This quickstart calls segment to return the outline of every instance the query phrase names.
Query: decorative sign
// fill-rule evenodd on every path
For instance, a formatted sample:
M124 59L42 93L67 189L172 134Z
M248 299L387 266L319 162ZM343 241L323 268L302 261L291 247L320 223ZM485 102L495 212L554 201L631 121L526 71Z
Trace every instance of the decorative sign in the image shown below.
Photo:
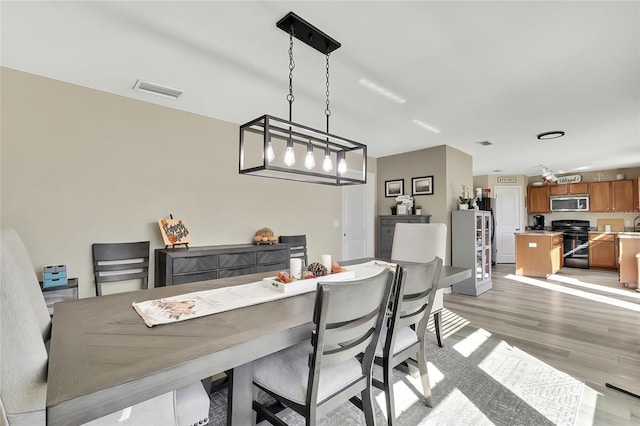
M497 177L497 183L516 183L516 177Z
M557 184L561 184L578 183L582 181L582 176L580 175L570 175L568 176L564 176L558 177Z
M158 221L161 233L166 246L182 244L189 244L191 241L191 235L184 221L183 220L170 218L171 219L162 219Z

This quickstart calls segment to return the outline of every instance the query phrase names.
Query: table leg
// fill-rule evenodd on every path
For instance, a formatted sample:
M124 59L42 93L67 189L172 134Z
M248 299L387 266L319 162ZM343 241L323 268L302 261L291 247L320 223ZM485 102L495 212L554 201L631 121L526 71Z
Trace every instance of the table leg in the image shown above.
M248 363L234 368L230 374L227 410L227 426L240 426L255 425L255 416L252 408L253 394L252 390L253 388L252 381L253 377L252 364Z

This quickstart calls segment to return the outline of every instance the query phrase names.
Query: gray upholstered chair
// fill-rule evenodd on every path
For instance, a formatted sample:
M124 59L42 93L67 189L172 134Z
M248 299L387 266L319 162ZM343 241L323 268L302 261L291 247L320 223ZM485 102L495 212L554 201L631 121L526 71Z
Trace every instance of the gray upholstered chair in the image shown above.
M120 281L141 280L143 289L148 289L149 254L150 248L150 241L143 241L141 242L109 243L94 243L92 246L92 251L94 278L97 296L103 296L103 284L111 283Z
M446 256L447 226L443 223L397 223L395 228L392 249L391 259L394 261L400 261L424 263L432 261L435 257L439 257L444 260ZM443 299L444 289L438 289L436 293L433 306L431 310L433 314L435 328L438 345L442 348L442 327L441 314L443 307Z
M0 424L12 426L45 426L46 419L47 368L51 321L33 266L22 241L15 230L6 228L1 230L0 283L0 334L2 341L0 348ZM87 424L94 426L111 425L115 426L159 424L166 425L185 425L203 424L207 422L210 400L200 381L98 419Z
M279 236L279 242L290 246L290 256L293 258L299 258L303 260L303 264L308 266L307 243L306 239L306 235L295 235L291 236Z
M310 340L255 361L253 367L254 385L285 405L304 416L307 425L316 425L317 420L340 405L359 396L362 400L362 407L367 425L375 424L371 387L371 368L374 354L392 286L395 274L385 269L371 277L357 280L318 284L313 319L315 327ZM272 424L281 425L286 424L255 400L254 409Z
M438 281L442 266L442 260L437 257L429 263L398 265L396 273L398 277L391 300L391 315L386 325L382 329L375 356L375 363L382 366L382 380L373 377L373 385L385 392L388 425L393 425L395 421L395 409L392 378L392 369L401 363L416 360L422 382L424 401L427 406L432 407L430 380L429 381L425 351L426 330L436 292L434 288Z

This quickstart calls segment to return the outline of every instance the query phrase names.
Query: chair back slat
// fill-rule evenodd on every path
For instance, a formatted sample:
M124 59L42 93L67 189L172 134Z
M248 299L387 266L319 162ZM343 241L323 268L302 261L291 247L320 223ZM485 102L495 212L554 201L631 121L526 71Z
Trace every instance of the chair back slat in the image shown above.
M369 332L358 340L337 347L333 349L327 349L323 352L322 361L323 368L330 365L340 363L350 358L356 357L358 355L365 352L368 346L372 343L373 333L373 329L370 329Z
M377 312L375 311L367 315L362 317L357 320L348 322L335 326L329 327L325 335L325 345L339 344L356 339L364 335L369 330L373 328L377 319Z

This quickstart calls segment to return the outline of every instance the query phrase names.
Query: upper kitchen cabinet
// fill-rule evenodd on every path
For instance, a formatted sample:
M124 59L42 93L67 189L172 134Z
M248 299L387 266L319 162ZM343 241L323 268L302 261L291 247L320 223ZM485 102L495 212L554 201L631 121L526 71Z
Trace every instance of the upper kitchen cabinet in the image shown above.
M549 186L545 185L541 186L527 186L527 196L528 200L527 205L527 209L529 214L538 213L548 213L550 210L550 195Z
M591 212L629 212L634 211L634 186L632 180L619 180L615 181L591 182L589 185L589 203Z
M589 193L589 184L586 182L582 183L561 184L552 186L549 187L550 194L551 196L560 195L583 195Z

